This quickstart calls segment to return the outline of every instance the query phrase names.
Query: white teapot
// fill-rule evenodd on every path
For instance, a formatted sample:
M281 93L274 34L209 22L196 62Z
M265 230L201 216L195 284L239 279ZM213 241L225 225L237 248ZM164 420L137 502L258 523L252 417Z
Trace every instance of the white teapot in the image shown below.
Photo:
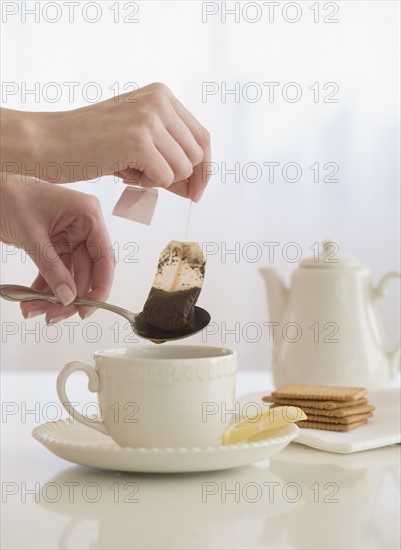
M380 319L376 310L376 300L386 295L386 286L392 278L401 278L401 273L396 270L383 276L377 287L373 287L370 271L350 257L335 254L337 243L325 241L322 252L317 257L304 259L292 275L291 288L286 288L274 269L267 267L260 269L267 288L270 321L268 325L270 341L273 345L273 370L275 386L279 387L288 384L310 384L360 386L375 389L387 387L397 372L397 364L400 351L400 343L391 351L387 351Z

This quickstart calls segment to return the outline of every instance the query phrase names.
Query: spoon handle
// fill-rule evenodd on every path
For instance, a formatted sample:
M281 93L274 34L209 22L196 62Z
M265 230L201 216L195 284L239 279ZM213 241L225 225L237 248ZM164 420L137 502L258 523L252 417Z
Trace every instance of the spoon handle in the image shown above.
M0 285L0 296L7 300L21 302L35 300L42 300L54 303L60 303L60 301L55 295L42 292L25 286L9 284ZM131 321L136 315L122 308L103 302L86 298L76 297L72 303L76 305L92 306L108 310L121 315Z
M44 300L53 303L60 303L59 298L52 294L48 294L28 287L17 285L6 285L0 285L0 295L5 299L11 301L17 301L21 302L35 300ZM78 305L87 305L100 307L104 303L84 298L76 297L72 303Z

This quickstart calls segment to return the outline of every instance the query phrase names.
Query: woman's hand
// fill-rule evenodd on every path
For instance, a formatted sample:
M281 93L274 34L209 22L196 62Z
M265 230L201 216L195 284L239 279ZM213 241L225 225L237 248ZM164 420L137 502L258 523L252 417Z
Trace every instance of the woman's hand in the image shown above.
M17 175L1 184L1 212L0 241L13 244L25 250L38 267L39 273L31 288L52 293L59 297L63 305L53 304L42 301L21 302L21 310L25 318L45 313L47 322L57 322L70 316L78 310L81 318L87 317L93 310L87 307L69 305L77 295L103 301L107 300L113 279L115 263L110 241L105 225L98 200L93 196L50 184L46 182L29 181L22 183Z
M13 167L13 160L18 174L24 173L23 162L29 170L35 170L36 177L54 183L65 183L91 179L105 175L117 175L127 183L166 188L173 192L196 201L200 199L209 177L203 166L211 161L209 133L178 100L165 85L157 83L146 86L136 91L76 110L54 113L20 113L16 111L3 110L3 125L2 132L6 140L2 153L8 167ZM26 135L24 151L16 155L12 155L21 140L11 140L12 133L18 132L18 127Z

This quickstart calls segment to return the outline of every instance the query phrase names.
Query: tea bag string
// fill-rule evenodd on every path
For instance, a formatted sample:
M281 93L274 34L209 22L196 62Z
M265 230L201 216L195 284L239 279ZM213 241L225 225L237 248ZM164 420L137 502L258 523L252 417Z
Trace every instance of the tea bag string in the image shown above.
M188 242L188 236L190 220L192 204L193 201L191 200L189 200L189 206L187 220L185 235L185 242Z

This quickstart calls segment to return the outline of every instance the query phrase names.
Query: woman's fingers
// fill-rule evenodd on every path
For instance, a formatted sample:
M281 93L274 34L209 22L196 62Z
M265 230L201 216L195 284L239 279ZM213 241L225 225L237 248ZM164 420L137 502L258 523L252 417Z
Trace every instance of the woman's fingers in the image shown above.
M163 157L169 166L173 174L173 178L168 187L173 183L179 181L189 178L191 175L193 170L193 166L190 160L181 146L169 132L165 128L161 128L159 133L155 139L155 145L157 149Z
M176 111L171 107L170 111L165 114L165 129L179 145L193 167L199 164L203 159L204 153L202 148L199 143L198 143L192 130Z
M40 315L45 314L50 306L50 302L39 300L32 301L26 302L21 302L20 305L21 311L24 318L31 318ZM47 283L39 271L37 276L33 282L30 288L43 292L52 293Z
M69 268L71 263L71 259L69 253L59 255L59 249L47 238L41 236L37 240L34 246L28 245L26 250L34 250L35 252L28 253L39 269L39 274L33 283L31 288L56 295L66 305L72 301L76 294L76 286L72 275ZM27 318L36 315L45 314L48 316L49 309L52 307L50 302L36 300L20 304L23 315Z
M118 172L117 175L123 179L124 183L146 187L162 187L186 198L190 198L196 202L200 199L209 178L204 177L206 172L203 167L203 162L193 166L194 159L203 158L203 153L196 143L187 143L185 151L182 145L171 136L166 130L162 129L155 140L155 145L149 145L147 152L143 157L143 171L132 168L127 168ZM210 162L210 147L205 148L206 159ZM192 157L192 161L187 155L187 150Z
M107 301L111 288L114 275L115 265L116 265L113 248L103 219L101 217L92 228L87 240L88 243L96 243L96 246L88 246L87 251L92 267L91 272L90 291L83 296L85 297L101 301ZM79 306L79 314L82 319L87 318L95 309L91 307Z
M190 198L190 186L189 179L179 181L175 182L169 187L169 191L175 194L185 198Z
M70 270L73 274L77 290L77 296L84 296L89 291L90 287L92 267L90 260L88 260L86 250L86 243L82 242L77 246L76 246L71 258L71 253L69 256L71 259L71 265L69 265ZM65 307L60 304L52 304L48 309L46 313L46 323L51 324L56 323L66 319L74 315L78 310L78 306L72 305ZM61 259L65 262L68 260L62 254Z
M184 106L174 97L172 99L172 104L177 114L187 126L202 151L202 159L194 165L192 174L189 179L189 195L192 200L196 202L199 201L210 178L209 171L205 169L211 162L211 155L210 134Z
M138 185L137 177L140 173L140 181L139 183L145 187L161 187L168 188L174 180L174 173L168 162L164 156L155 145L153 141L148 140L146 146L143 147L141 151L141 162L137 170L131 169L132 177L128 176L124 178L124 182Z
M37 248L35 247L35 253L28 253L37 266L43 277L46 281L52 292L60 299L61 303L65 306L69 305L74 299L76 295L76 287L74 279L68 268L62 260L53 244L46 235L41 235L37 240ZM32 250L32 247L28 245L27 250ZM38 249L39 254L35 254Z
M151 85L143 89L142 106L141 131L133 134L132 153L128 152L127 158L136 158L135 162L125 161L125 167L116 173L128 184L167 188L171 191L184 197L190 198L196 202L200 199L209 179L209 171L204 168L211 160L210 137L206 130L186 108L181 104L165 86L159 85Z
M211 162L210 148L206 153L205 159L209 159L196 166L195 166L192 174L189 179L189 187L188 191L189 197L195 202L199 202L202 197L211 175L207 175L208 171L205 170L205 166L207 166L207 162Z

